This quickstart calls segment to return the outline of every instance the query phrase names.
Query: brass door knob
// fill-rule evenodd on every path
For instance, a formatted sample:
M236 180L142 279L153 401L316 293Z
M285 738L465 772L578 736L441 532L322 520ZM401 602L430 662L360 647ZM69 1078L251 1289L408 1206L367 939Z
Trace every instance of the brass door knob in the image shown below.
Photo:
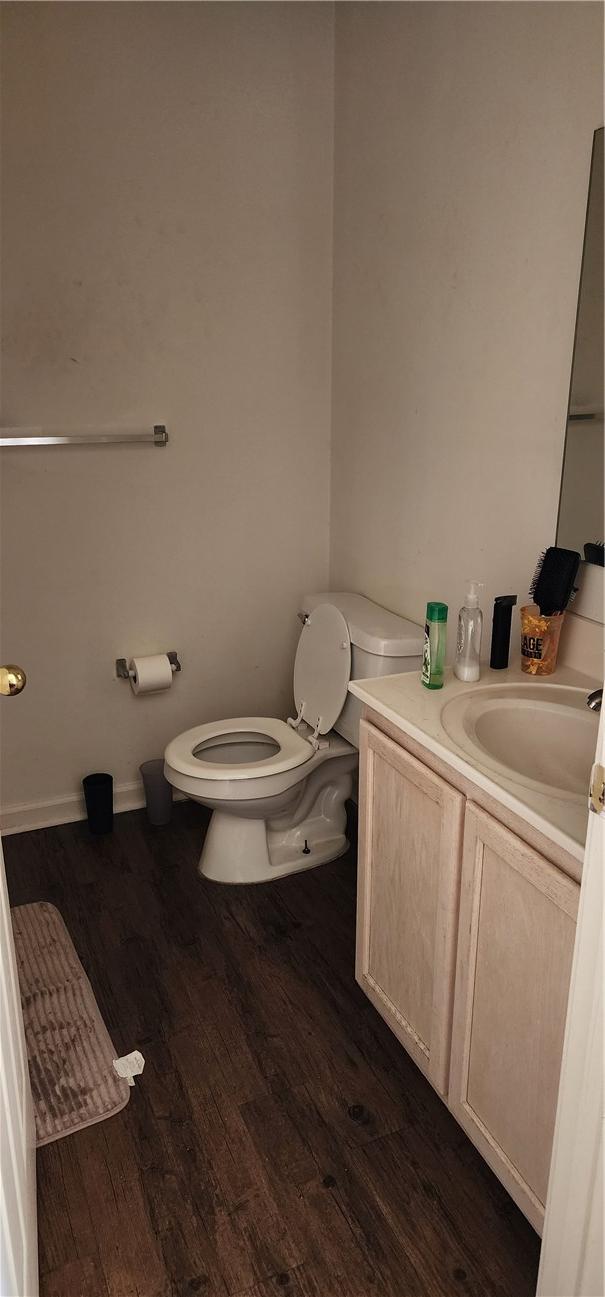
M26 673L21 667L13 664L8 664L0 667L0 695L11 696L19 694L24 688L26 684Z

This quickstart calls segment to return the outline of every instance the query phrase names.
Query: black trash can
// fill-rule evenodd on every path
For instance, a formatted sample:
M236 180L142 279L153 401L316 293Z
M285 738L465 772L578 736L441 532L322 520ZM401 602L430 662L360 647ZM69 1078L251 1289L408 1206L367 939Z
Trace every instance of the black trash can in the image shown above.
M173 792L171 784L167 781L164 775L164 762L162 758L147 761L141 764L139 768L143 781L146 800L147 815L151 826L158 827L168 824L171 818Z
M111 832L113 827L113 777L107 773L92 773L83 778L82 783L85 798L89 830L94 835L103 835Z

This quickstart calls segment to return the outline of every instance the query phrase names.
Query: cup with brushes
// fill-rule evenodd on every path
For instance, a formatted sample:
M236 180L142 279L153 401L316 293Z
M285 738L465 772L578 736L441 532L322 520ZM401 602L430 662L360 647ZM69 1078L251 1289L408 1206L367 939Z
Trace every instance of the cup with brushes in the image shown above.
M559 547L548 547L539 558L530 589L534 602L521 608L521 665L524 672L537 676L551 675L556 666L560 635L566 611L576 592L575 584L580 560L579 553Z

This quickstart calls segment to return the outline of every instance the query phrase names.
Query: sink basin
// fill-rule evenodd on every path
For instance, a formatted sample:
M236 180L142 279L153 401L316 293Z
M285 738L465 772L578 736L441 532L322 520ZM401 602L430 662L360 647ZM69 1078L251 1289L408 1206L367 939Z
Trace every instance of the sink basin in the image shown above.
M441 715L442 725L451 740L479 765L539 791L578 800L586 799L597 738L598 716L586 707L587 692L583 689L546 683L525 683L479 687L463 692L444 705Z

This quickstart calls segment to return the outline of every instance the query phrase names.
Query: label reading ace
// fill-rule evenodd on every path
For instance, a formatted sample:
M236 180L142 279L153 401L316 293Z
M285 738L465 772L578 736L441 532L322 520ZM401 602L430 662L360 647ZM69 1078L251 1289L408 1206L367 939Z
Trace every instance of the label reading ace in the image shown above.
M543 653L544 641L542 637L524 634L522 637L521 652L523 657L541 661L543 657Z

